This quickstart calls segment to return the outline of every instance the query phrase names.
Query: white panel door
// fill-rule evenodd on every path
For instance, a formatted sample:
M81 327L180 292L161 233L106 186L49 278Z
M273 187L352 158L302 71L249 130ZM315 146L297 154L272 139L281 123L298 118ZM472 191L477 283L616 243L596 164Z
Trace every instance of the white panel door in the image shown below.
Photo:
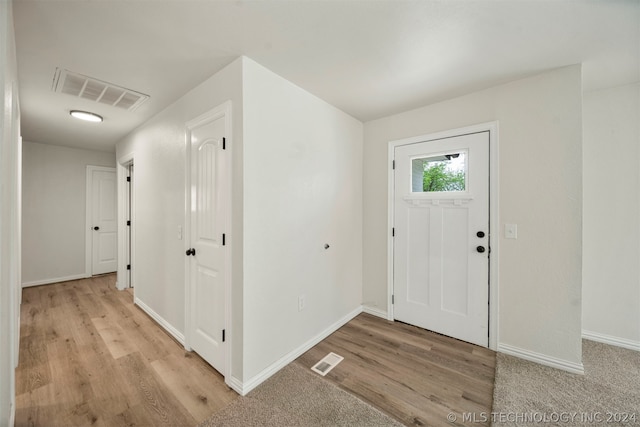
M395 147L394 206L394 318L398 320L482 346L488 346L489 274L489 132L461 136Z
M226 268L225 228L226 192L228 175L226 158L223 142L225 134L225 117L221 116L201 123L189 129L191 198L190 215L190 257L190 346L220 373L225 373L224 331L225 327L225 282Z
M92 229L92 274L95 275L117 271L117 222L116 199L116 174L115 170L112 171L101 169L92 171L91 197L92 199L91 207Z

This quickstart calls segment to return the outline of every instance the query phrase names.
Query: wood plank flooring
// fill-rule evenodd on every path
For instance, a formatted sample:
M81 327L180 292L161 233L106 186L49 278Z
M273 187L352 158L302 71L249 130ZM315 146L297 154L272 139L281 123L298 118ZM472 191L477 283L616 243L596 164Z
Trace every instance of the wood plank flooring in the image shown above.
M440 426L465 425L462 413L476 413L476 419L481 419L480 412L491 413L495 368L495 355L493 351L398 322L391 322L363 313L293 362L309 368L330 352L343 356L344 360L324 377L330 381L408 426ZM446 417L452 412L457 420L453 422ZM474 421L473 425L484 425Z
M236 399L238 395L225 385L222 376L195 354L187 352L133 303L132 292L115 290L115 274L24 289L21 316L20 362L16 374L17 391L16 426L195 426ZM495 357L492 351L397 322L390 322L365 314L361 314L294 362L309 368L332 350L346 358L324 378L407 425L449 426L462 424L462 412L491 412ZM456 414L458 422L450 423L446 418L450 411Z
M114 274L98 277L24 289L21 316L20 360L16 375L16 426L195 426L239 396L226 386L223 377L195 354L187 352L142 311L133 305L132 293L116 291Z

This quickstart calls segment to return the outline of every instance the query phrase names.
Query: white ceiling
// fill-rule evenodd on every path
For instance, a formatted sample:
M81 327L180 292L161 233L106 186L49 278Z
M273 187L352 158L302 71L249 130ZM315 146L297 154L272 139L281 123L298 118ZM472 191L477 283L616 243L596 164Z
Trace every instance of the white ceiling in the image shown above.
M557 67L583 62L584 89L590 90L640 81L640 1L636 0L445 0L375 0L365 1L293 0L229 1L199 0L88 0L56 1L13 0L21 103L23 139L30 141L110 151L119 139L239 56L247 56L364 122L449 98ZM57 66L150 95L150 99L133 113L51 91L51 83ZM73 108L93 111L106 117L102 124L84 123L71 118L68 113Z

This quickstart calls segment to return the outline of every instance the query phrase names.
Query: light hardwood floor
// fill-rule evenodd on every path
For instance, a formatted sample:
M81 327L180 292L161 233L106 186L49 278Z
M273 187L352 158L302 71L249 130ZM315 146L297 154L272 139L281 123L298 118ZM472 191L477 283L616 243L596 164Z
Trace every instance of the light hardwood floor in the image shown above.
M187 352L135 305L130 291L120 292L115 289L115 275L98 277L24 289L21 313L21 335L19 367L16 372L16 426L194 426L239 396L225 385L222 376L196 355Z
M463 413L475 413L477 421L482 419L480 412L491 413L495 368L495 355L493 351L398 322L391 322L363 313L297 359L295 363L309 368L331 351L345 358L325 378L408 426L448 426L469 424L463 422ZM456 415L455 423L447 418L451 412ZM474 422L473 426L482 426L481 422Z
M21 316L20 364L16 372L17 392L16 426L195 426L236 399L238 395L227 387L219 374L195 354L187 352L134 304L131 291L120 292L115 289L115 274L98 277L24 289ZM407 425L452 426L445 417L453 411L461 421L463 412L487 412L491 411L495 356L492 351L397 322L389 322L366 314L362 314L293 362L309 368L332 350L346 358L325 378Z

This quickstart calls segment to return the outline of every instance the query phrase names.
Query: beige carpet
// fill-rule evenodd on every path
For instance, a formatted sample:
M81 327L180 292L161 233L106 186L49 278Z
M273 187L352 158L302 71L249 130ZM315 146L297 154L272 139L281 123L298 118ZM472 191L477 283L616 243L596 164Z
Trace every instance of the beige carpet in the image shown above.
M640 352L615 347L583 339L583 360L585 375L578 375L547 367L503 354L497 354L493 412L489 415L497 426L573 426L600 425L613 426L617 425L640 426Z
M330 383L311 371L293 363L289 365L245 396L237 399L224 409L199 425L199 427L207 427L294 426L299 427L310 426L344 426L363 427L402 426L402 425L361 400Z

